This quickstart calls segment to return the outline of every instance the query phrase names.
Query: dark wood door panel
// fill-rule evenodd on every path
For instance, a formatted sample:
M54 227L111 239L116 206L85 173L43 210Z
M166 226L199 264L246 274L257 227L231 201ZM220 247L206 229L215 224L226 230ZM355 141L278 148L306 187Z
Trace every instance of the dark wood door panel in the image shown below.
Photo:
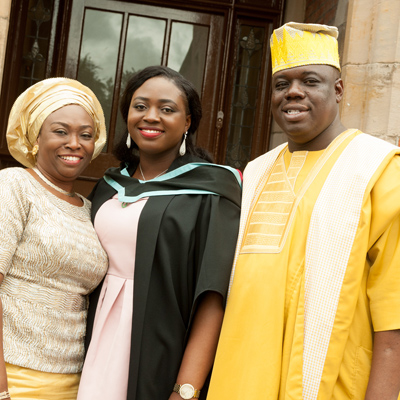
M215 140L214 133L215 115L219 97L219 83L221 79L221 64L225 48L223 37L225 30L224 16L201 12L195 12L119 1L103 0L86 0L73 3L65 69L65 76L78 79L92 88L102 102L102 95L99 91L99 87L107 83L111 92L106 96L109 100L108 104L102 103L106 116L108 129L108 147L87 169L81 179L91 181L102 176L106 168L117 163L111 153L115 137L120 137L122 124L118 115L118 100L122 90L127 58L131 46L138 45L137 57L143 57L148 48L140 47L138 40L154 40L154 29L150 38L139 31L130 30L131 25L148 23L153 28L158 24L156 31L160 34L156 44L162 44L162 49L159 53L158 61L148 65L161 64L170 66L178 70L190 80L196 84L202 97L204 117L197 133L198 143L211 151ZM101 42L105 45L104 52L113 48L114 54L109 58L116 60L105 79L95 79L81 74L83 63L88 61L85 48L89 51L93 74L99 74L107 67L97 60L102 60ZM183 48L179 42L187 30L192 36L192 43L188 43L184 50L186 55L182 60L178 57ZM97 52L90 47L91 36L97 31L99 44ZM203 59L204 65L195 65L190 55L198 50L202 46L202 54L196 54L194 60ZM147 65L141 65L136 59L130 69L136 70ZM110 41L113 34L115 40L108 46L102 42ZM111 19L116 22L107 26L107 20ZM97 21L103 31L98 30ZM109 34L105 33L106 29L110 29ZM129 47L129 39L133 43ZM137 41L131 39L137 36Z
M262 7L265 9L272 9L281 10L283 5L283 0L237 0L238 5L239 4L250 5L255 6Z

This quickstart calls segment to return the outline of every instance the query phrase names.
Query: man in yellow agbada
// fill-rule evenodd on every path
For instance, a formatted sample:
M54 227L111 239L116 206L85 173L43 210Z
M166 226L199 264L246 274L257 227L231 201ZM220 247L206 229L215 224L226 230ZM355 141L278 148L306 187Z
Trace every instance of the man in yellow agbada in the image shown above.
M274 31L271 40L272 64L272 110L274 118L287 136L288 142L251 162L245 170L241 225L229 298L207 400L249 400L350 399L397 400L400 387L400 149L355 129L346 129L339 119L339 106L344 90L340 74L336 28L321 25L289 23Z

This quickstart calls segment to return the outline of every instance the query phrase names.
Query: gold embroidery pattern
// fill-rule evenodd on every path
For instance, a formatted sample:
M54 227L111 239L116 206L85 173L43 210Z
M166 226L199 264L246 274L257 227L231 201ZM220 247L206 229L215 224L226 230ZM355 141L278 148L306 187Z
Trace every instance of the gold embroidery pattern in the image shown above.
M280 157L272 171L252 213L250 219L247 235L245 239L242 251L259 252L266 250L279 249L282 239L287 228L290 215L296 196L294 190L295 183L298 175L306 159L307 152L297 152L292 156L290 165L286 173L283 156Z

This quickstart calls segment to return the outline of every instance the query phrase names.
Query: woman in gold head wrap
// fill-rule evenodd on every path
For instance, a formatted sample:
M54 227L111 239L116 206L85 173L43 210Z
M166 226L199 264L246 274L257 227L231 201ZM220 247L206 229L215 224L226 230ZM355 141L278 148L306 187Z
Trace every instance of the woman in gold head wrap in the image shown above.
M108 265L107 258L97 238L90 220L90 202L73 190L74 182L93 158L100 153L106 139L104 117L100 104L92 91L77 81L65 78L53 78L39 82L28 89L18 97L10 113L7 131L8 146L13 157L27 168L8 168L0 172L0 399L38 399L71 400L76 398L84 354L84 342L87 307L87 296L102 280Z

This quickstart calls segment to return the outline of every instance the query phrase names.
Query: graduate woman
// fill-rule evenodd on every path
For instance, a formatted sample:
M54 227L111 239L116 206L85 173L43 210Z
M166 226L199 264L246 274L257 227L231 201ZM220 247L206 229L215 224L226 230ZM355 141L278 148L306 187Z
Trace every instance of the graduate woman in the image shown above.
M121 110L128 132L115 149L122 167L109 169L92 194L92 218L101 242L109 255L110 268L101 288L91 302L90 316L96 311L93 325L88 328L90 344L85 362L78 399L83 400L110 398L114 400L184 399L205 398L207 390L205 384L211 369L218 340L238 229L240 198L240 176L231 168L212 164L206 153L194 146L194 135L201 118L201 103L194 86L178 73L166 67L157 66L146 68L132 77L126 86L121 103Z

